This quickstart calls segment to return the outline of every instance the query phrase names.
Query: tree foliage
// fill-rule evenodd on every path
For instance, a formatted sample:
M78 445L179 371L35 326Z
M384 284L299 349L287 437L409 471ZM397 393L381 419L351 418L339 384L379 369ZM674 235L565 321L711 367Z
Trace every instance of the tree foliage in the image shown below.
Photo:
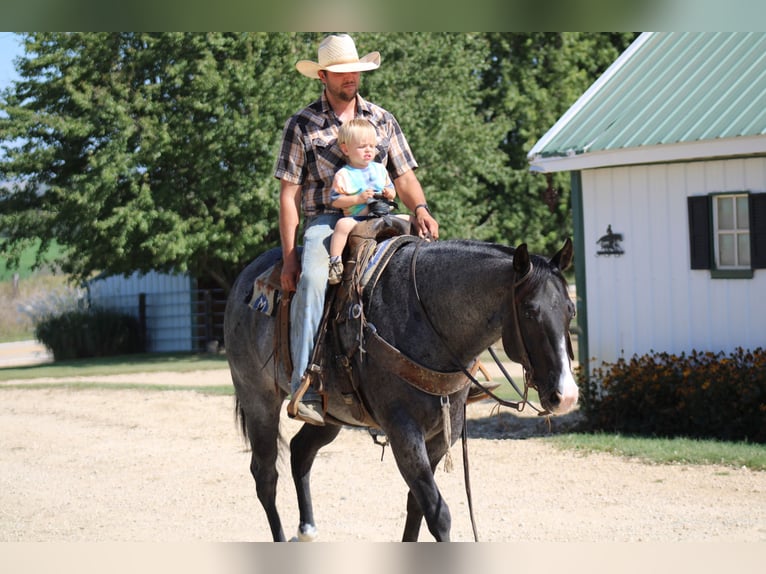
M189 271L196 276L208 276L227 286L233 268L239 266L265 245L275 245L276 189L271 172L283 122L298 102L310 97L307 84L292 81L287 55L296 52L301 39L288 35L256 34L154 34L122 33L84 34L40 33L26 36L27 57L20 62L21 81L5 95L7 119L2 120L2 140L23 140L20 147L6 146L3 173L20 184L4 197L0 221L7 240L38 236L46 242L54 238L69 248L62 265L63 271L81 279L101 270L111 274L129 274L137 270Z
M574 32L570 33L491 33L487 35L493 63L485 74L482 89L484 106L494 117L505 118L510 127L499 142L499 146L510 168L505 179L497 184L486 185L484 220L487 238L512 244L527 242L532 250L544 253L552 253L559 249L564 237L572 235L571 207L568 174L557 174L551 178L551 186L559 195L552 210L542 199L543 192L547 190L548 182L543 175L531 173L528 169L527 155L534 145L634 39L635 34L604 34Z
M245 263L264 249L278 244L278 185L271 174L285 119L320 94L321 84L298 75L293 64L300 58L314 59L321 34L231 33L35 33L25 35L26 54L16 64L21 79L0 95L0 139L5 155L0 160L0 176L14 185L0 189L0 252L12 262L25 244L41 238L41 255L53 240L67 247L59 264L64 272L82 280L98 272L127 275L135 271L186 271L227 288ZM396 114L421 166L418 173L445 237L473 237L512 243L527 241L533 249L553 250L571 230L567 192L562 187L561 200L553 214L539 198L544 181L527 173L526 152L629 42L631 35L582 34L414 33L400 34L355 33L359 53L380 50L383 64L378 71L363 74L361 94Z

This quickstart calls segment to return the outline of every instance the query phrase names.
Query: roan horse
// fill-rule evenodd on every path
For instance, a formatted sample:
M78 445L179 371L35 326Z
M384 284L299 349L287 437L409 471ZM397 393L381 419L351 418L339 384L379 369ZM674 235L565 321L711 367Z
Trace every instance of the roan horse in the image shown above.
M350 355L358 376L358 394L373 423L365 424L355 419L337 387L350 362L339 360L337 346L326 344L322 377L327 395L327 424L321 427L304 424L290 442L292 476L296 486L300 519L298 540L311 540L317 537L309 482L312 465L319 449L335 440L343 425L376 426L385 434L399 469L409 489L402 541L417 541L423 517L436 541L450 540L451 515L434 479L435 469L462 431L469 388L467 376L463 376L464 385L439 388L440 374L464 372L484 350L501 338L507 356L525 366L527 385L537 389L542 406L551 414L565 414L577 404L578 392L571 368L572 350L568 330L574 311L562 272L571 262L573 249L570 239L551 259L529 254L524 243L515 249L501 245L465 240L426 241L414 238L393 254L373 286L367 285L353 314L361 319L337 324L337 338L355 345ZM236 410L252 451L250 470L255 480L257 497L264 508L274 541L286 540L276 504L279 420L289 388L289 378L274 351L275 318L248 307L247 298L254 281L281 257L280 249L272 249L254 260L240 275L232 288L225 314L224 327L227 355L236 392ZM402 379L400 370L391 367L390 354L380 354L381 345L411 360L405 371L436 372L435 387L429 393ZM444 430L450 428L449 445Z

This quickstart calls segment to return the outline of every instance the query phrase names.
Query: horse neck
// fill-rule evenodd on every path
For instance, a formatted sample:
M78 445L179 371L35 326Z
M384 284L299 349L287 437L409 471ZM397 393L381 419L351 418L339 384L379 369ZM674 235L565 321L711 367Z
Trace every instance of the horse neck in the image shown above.
M374 320L383 322L383 330L396 340L394 344L403 352L414 358L420 358L426 365L439 370L454 370L456 359L465 364L499 339L501 332L504 301L512 275L512 260L509 254L484 243L457 241L444 241L422 246L417 255L414 282L412 275L412 248L405 251L393 261L381 287L387 291L385 299L389 301L385 313L378 313Z

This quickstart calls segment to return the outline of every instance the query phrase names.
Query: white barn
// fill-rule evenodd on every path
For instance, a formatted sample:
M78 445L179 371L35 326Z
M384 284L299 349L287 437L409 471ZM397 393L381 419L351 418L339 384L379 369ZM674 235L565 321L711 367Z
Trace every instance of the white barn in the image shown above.
M753 349L766 345L766 33L643 33L532 148L527 157L533 171L544 172L571 172L578 310L580 364L590 367L652 352L731 351L738 347Z

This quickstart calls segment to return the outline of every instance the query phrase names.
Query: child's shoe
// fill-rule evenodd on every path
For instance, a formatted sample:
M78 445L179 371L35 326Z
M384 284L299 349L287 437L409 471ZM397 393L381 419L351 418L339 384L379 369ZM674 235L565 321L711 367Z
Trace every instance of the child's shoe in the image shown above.
M335 285L341 282L342 277L344 269L343 264L341 260L331 261L330 264L328 283L331 285Z

